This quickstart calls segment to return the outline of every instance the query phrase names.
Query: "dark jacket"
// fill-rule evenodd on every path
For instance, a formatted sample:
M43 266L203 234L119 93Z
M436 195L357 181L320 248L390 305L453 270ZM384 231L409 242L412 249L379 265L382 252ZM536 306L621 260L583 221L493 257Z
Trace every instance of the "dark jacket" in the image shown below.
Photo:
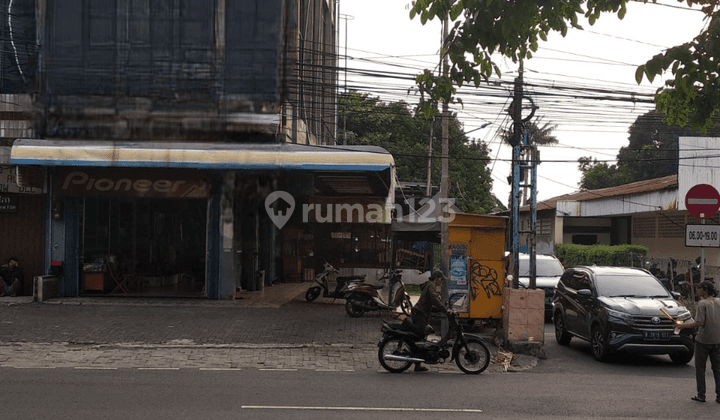
M413 308L413 312L418 311L423 315L426 321L434 308L437 311L444 311L445 309L439 296L436 290L436 286L434 282L429 280L421 285L421 294L419 300Z
M8 266L3 266L1 274L2 278L7 285L12 285L16 277L19 281L22 285L24 281L24 274L21 268L17 266L11 270Z

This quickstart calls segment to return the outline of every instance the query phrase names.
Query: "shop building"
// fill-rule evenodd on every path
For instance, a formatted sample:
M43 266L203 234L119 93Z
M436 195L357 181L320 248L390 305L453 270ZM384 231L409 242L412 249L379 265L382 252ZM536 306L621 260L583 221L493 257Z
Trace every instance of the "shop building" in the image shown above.
M383 235L360 235L364 225L388 225L394 187L393 158L383 149L335 146L337 89L336 3L323 0L219 0L149 1L15 0L12 5L24 19L2 22L4 34L22 29L28 45L40 46L26 60L8 56L6 62L16 62L15 90L33 99L20 112L28 118L31 131L6 139L8 170L18 174L36 174L23 185L43 191L30 205L41 220L27 233L41 238L42 269L27 270L29 276L46 274L61 261L64 273L60 289L63 296L109 295L190 296L224 299L232 297L237 289L256 290L276 280L301 279L319 263L315 246L340 241L323 253L346 249L337 259L377 265L384 259L368 252ZM369 220L348 220L333 224L296 211L281 230L273 220L282 204L266 203L268 197L281 190L291 195L298 210L318 205L359 205L364 212L379 205L381 215Z

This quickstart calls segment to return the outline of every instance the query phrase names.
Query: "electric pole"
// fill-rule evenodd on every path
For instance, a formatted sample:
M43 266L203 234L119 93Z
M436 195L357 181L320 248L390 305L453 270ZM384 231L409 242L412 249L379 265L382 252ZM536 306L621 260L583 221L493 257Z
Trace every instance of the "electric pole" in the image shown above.
M450 247L449 240L449 235L447 207L449 192L449 124L448 120L449 116L448 102L444 101L442 107L442 157L440 192L440 204L443 210L443 219L441 223L441 270L446 276L449 272L449 261L450 257L449 252ZM447 77L448 60L446 44L448 35L448 24L449 20L446 14L443 24L443 45L441 50L443 54L442 67L442 78ZM448 286L445 281L442 288L442 301L447 303L448 297ZM442 330L445 331L445 323Z
M431 121L430 129L430 133L428 155L427 176L426 187L426 196L431 199L432 195L432 159L434 138L434 117Z
M536 193L538 153L535 146L531 145L525 125L534 115L536 108L530 98L531 108L530 116L523 118L522 114L523 88L523 61L521 60L519 66L519 75L515 80L513 100L513 105L510 111L513 119L512 154L512 187L510 200L511 214L511 246L513 267L512 271L513 275L512 288L517 289L519 285L519 241L521 233L527 233L530 239L529 260L529 288L534 289L536 285L536 256L535 241L536 219ZM522 187L531 191L531 214L529 230L521 232L519 226L519 209L521 205L521 173L527 173L528 169L531 173L530 181L526 178Z

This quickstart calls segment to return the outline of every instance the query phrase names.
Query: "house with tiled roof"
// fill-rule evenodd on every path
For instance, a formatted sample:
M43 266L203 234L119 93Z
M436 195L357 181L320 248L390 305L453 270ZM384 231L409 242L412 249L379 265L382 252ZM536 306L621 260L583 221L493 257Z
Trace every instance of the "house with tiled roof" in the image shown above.
M693 261L701 255L701 248L685 246L685 226L701 224L701 220L691 215L681 204L684 200L679 191L678 174L642 181L615 187L575 192L538 202L536 233L537 253L553 253L555 244L639 244L647 247L649 259L672 259L678 261ZM704 248L708 276L713 276L720 264L720 248ZM520 208L520 231L529 230L530 217L529 206ZM706 224L720 224L720 216L716 214L705 220ZM520 243L527 247L529 243L529 234L523 233Z

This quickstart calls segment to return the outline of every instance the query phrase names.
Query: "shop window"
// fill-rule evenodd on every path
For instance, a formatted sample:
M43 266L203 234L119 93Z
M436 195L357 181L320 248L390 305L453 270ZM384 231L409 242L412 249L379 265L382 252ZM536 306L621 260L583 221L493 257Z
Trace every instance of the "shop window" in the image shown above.
M133 200L85 198L83 219L82 252L83 264L111 262L119 277L126 275L136 275L144 278L143 292L163 294L199 293L204 285L206 232L206 202L202 200L143 199ZM130 291L140 291L139 287ZM120 291L128 292L121 287Z
M586 234L584 235L572 235L572 244L587 245L594 245L598 243L597 239L597 235Z

